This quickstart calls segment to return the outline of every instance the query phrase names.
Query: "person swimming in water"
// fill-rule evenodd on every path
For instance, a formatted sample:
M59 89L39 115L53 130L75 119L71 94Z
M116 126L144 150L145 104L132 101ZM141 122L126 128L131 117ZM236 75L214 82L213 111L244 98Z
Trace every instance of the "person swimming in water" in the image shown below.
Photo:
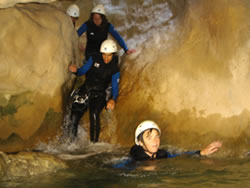
M146 120L139 124L135 132L135 145L133 145L129 153L132 160L137 161L141 161L158 159L167 158L172 158L185 154L194 155L196 154L202 156L207 156L219 150L219 149L222 145L223 144L219 141L215 141L208 145L205 149L201 150L192 151L186 152L179 154L172 154L169 152L165 150L161 149L159 149L160 145L160 141L161 131L159 127L155 122L148 120Z
M215 141L208 145L205 149L201 150L190 151L179 153L174 153L174 154L168 151L163 149L159 149L160 145L160 141L161 131L159 127L155 122L150 120L146 120L146 121L141 122L138 126L135 131L135 145L132 146L129 153L129 157L117 163L112 165L113 168L124 168L130 170L137 168L137 162L153 160L161 159L166 158L172 158L177 157L183 155L188 155L207 156L217 151L221 148L222 144L220 141Z

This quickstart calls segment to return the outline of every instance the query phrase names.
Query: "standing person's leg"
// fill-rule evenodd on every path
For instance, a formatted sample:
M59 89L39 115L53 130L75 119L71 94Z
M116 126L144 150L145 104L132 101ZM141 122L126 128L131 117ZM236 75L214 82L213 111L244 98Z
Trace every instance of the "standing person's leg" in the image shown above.
M84 114L84 110L82 111L76 111L72 110L71 113L71 118L72 132L71 132L73 136L74 137L76 138L77 137L78 129L78 125L83 114ZM74 105L72 105L72 108L74 108ZM82 108L85 109L85 107Z
M100 116L99 118L100 113L105 106L106 105L105 96L101 96L103 97L92 98L90 99L89 104L90 126L90 140L93 142L98 142L100 130Z
M82 86L73 99L73 103L71 109L71 120L72 130L72 134L76 139L78 130L78 125L83 114L87 111L89 102L87 92L85 86Z

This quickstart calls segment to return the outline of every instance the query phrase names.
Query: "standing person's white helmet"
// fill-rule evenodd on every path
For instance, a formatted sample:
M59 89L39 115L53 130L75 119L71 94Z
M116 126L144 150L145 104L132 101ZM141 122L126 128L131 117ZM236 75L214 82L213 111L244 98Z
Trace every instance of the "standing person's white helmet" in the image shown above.
M135 144L138 145L139 145L138 136L143 132L146 130L150 129L154 129L158 130L159 134L161 134L161 130L160 129L156 123L150 120L146 120L144 121L138 125L137 129L136 127L135 136Z
M69 6L67 10L68 11L66 11L69 16L74 17L76 18L80 16L80 10L78 6L74 4L73 4Z
M108 40L103 41L100 48L100 52L103 53L113 53L117 52L117 47L116 43L112 40L110 39L106 39Z
M96 13L100 14L105 15L105 9L103 4L99 4L97 5L92 9L92 13Z

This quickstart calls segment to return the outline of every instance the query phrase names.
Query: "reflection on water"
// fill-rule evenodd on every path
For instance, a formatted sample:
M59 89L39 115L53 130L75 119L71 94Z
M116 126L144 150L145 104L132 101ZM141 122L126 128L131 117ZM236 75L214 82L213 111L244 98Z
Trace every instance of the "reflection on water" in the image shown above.
M62 170L52 174L45 174L41 176L22 178L1 182L0 187L52 188L93 187L127 187L207 187L211 186L222 187L248 187L250 182L250 177L249 173L250 165L249 158L241 159L226 159L204 158L184 156L171 159L166 159L136 163L134 169L128 168L112 168L113 165L125 160L128 159L127 154L129 152L129 148L120 147L102 143L90 144L74 151L71 150L63 154L67 154L72 157L66 160L70 167L68 170ZM82 156L92 154L86 158L78 159L77 156ZM58 156L64 153L57 153Z

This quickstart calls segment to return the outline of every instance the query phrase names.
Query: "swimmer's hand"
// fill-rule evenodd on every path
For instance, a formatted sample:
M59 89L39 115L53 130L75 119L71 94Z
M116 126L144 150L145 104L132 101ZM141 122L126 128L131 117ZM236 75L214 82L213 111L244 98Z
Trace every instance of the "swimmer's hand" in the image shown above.
M115 101L112 99L111 99L107 102L106 109L109 110L113 110L115 106Z
M69 67L69 71L73 73L76 73L77 72L77 68L76 65L70 65Z
M216 142L213 142L206 147L205 149L201 150L200 155L202 156L206 156L211 154L217 151L218 151L218 149L222 146L222 142L218 141L214 141Z

